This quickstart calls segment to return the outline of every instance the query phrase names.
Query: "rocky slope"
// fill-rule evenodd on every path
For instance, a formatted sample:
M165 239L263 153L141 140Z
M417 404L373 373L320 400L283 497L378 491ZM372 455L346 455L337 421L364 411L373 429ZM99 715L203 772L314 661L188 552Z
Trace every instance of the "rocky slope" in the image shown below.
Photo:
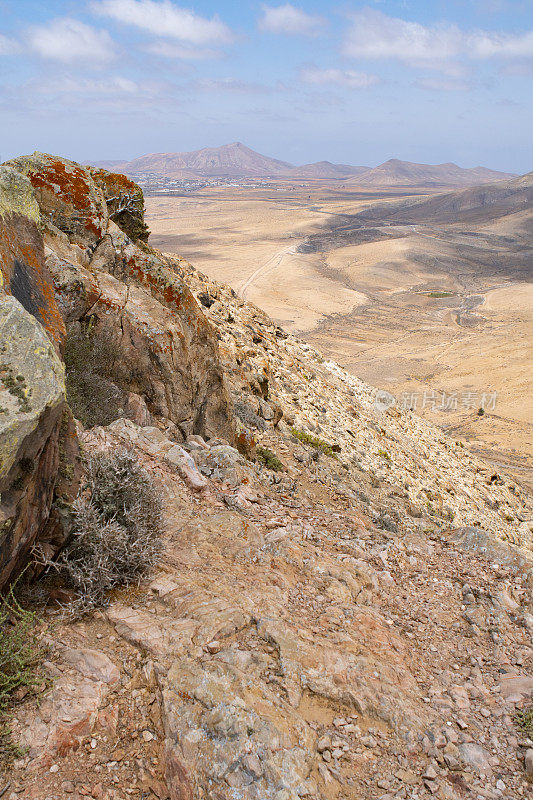
M22 243L27 225L47 260L36 269L26 248L15 256L25 266L27 292L17 297L8 256L2 250L2 270L6 277L2 307L16 312L43 342L52 389L31 412L36 419L51 420L38 442L27 433L28 409L8 407L14 465L64 440L53 415L63 402L61 352L66 360L69 398L86 422L77 432L85 454L130 445L166 493L166 555L156 575L141 587L115 592L107 609L70 625L51 604L42 623L52 651L46 666L54 682L18 709L12 732L29 751L14 764L6 797L197 798L259 800L413 798L526 798L533 766L532 742L513 722L514 709L527 706L533 690L532 502L525 491L412 413L391 407L387 396L357 380L272 323L265 314L177 258L166 257L146 246L138 188L126 183L117 208L116 177L37 153L0 170L24 189L23 228L5 241ZM46 267L50 304L59 309L66 331L53 348L54 332L42 300L31 305ZM39 484L31 471L13 507L10 524L24 530L25 508ZM10 226L17 207L9 197L0 207ZM60 466L54 463L45 477L47 488L59 480ZM54 505L49 491L39 499L43 519Z

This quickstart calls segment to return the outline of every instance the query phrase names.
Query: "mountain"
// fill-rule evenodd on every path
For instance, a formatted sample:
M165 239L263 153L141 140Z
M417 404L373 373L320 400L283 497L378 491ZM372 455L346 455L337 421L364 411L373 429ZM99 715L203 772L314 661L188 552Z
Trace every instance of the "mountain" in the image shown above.
M328 161L321 161L292 168L289 173L291 177L314 178L326 178L341 179L346 177L358 175L367 171L371 168L364 166L354 166L342 164L335 164Z
M202 176L207 177L275 176L284 174L292 168L291 164L259 154L238 141L221 147L205 148L197 151L178 153L164 153L148 154L116 166L122 173L138 175L152 173L168 177Z
M481 167L469 169L462 168L453 163L434 165L421 164L395 159L391 159L346 183L355 186L382 187L416 186L420 187L471 186L498 180L505 180L516 176L511 174L495 171Z
M110 160L86 161L82 163L85 165L103 169L110 170L124 163L124 159L116 159L114 160Z
M374 220L385 220L397 224L423 221L440 223L469 222L484 223L510 214L533 209L533 171L523 176L506 181L502 180L495 182L457 191L443 193L427 198L409 198L386 204L377 204L356 215L356 219L367 221Z
M155 175L170 178L224 177L228 178L251 177L270 177L302 179L329 179L346 180L345 186L391 187L398 186L437 187L463 187L512 178L517 176L480 167L464 169L452 163L433 165L420 164L392 159L374 168L333 163L325 160L296 167L288 162L262 155L239 142L187 152L154 153L144 155L129 161L108 160L87 162L88 165L136 176Z

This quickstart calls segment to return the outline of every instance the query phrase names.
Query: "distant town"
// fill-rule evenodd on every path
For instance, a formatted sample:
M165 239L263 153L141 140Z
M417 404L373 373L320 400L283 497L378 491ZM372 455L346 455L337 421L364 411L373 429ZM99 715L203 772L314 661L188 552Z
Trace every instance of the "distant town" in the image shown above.
M275 183L265 178L241 177L183 178L171 178L155 174L129 174L128 176L140 186L146 196L171 195L197 191L204 188L221 187L254 188L284 191L294 188L289 185ZM298 182L298 188L307 186L310 184Z

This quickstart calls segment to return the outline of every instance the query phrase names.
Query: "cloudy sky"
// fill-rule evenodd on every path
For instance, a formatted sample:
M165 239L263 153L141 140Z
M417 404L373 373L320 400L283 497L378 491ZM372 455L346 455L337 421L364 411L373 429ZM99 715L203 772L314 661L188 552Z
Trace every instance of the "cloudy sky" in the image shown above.
M163 0L0 0L0 159L38 149L79 159L130 158L149 152L192 150L238 140L265 154L298 163L325 159L344 163L376 165L391 157L430 163L454 161L463 166L483 165L516 172L533 170L533 0L368 0L364 2L312 0L294 4L200 0L185 4Z

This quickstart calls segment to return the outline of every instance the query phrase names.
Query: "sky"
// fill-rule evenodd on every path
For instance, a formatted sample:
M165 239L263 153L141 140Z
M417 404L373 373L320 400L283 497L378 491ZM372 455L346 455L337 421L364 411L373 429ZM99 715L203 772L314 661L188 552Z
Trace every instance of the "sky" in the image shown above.
M465 167L484 166L522 174L533 169L533 0L369 0L365 2L310 0L298 4L196 0L184 5L165 0L0 0L0 161L38 149L78 160L130 159L145 153L187 151L239 141L261 153L298 164L320 160L374 166L392 157L422 163L454 162Z

